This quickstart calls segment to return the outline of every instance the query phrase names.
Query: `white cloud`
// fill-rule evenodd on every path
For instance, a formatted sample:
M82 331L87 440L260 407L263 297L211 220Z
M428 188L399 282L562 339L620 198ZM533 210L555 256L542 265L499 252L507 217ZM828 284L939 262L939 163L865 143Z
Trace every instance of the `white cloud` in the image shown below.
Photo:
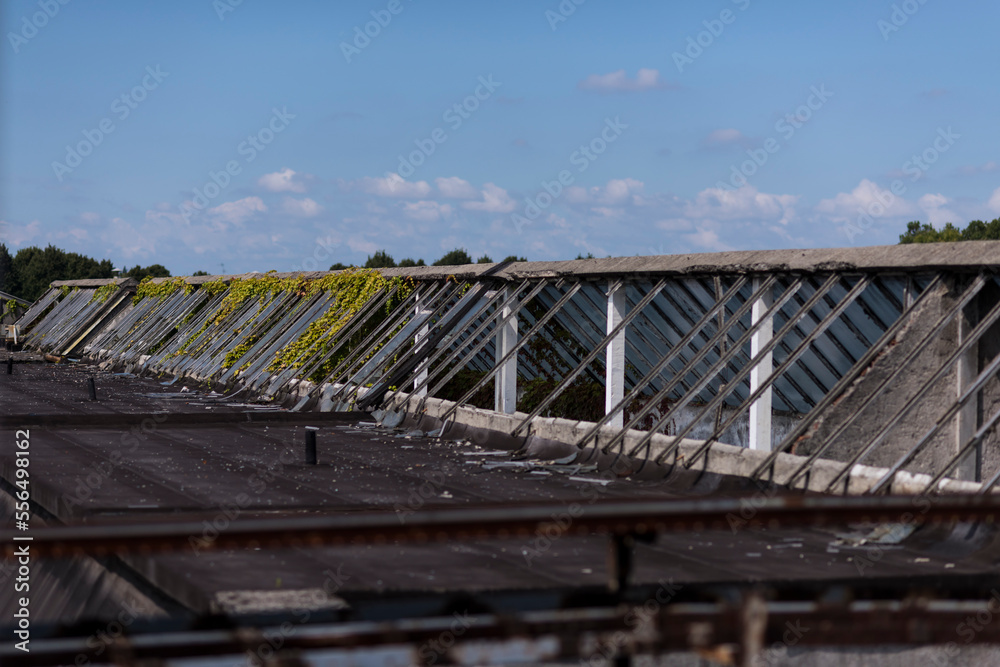
M253 196L242 199L225 203L210 209L206 212L211 215L218 221L235 225L240 225L257 213L268 211L267 207L259 197Z
M388 173L384 178L374 177L365 177L356 182L362 191L382 197L415 198L426 197L431 191L431 187L426 181L410 182L395 173Z
M462 205L465 209L483 211L493 213L507 213L513 211L517 205L515 201L508 195L507 191L499 187L492 183L486 183L483 187L482 193L483 201L474 201L464 202Z
M703 146L710 148L722 148L732 146L745 146L750 143L749 139L738 130L733 128L722 128L710 132L703 140Z
M644 182L631 178L609 180L604 186L593 186L589 188L585 188L578 186L571 186L566 189L565 196L567 202L576 203L622 204L631 201L632 204L641 204L643 200L640 196L644 187Z
M683 218L668 218L657 221L654 225L659 229L669 232L688 231L693 227L692 222ZM668 253L661 251L654 254L668 254Z
M604 93L619 92L632 92L657 89L664 89L669 86L660 76L659 72L655 69L644 68L638 70L635 80L628 77L624 69L601 75L597 74L592 74L578 84L579 89Z
M868 179L863 179L851 193L839 193L833 198L821 200L815 210L837 221L856 220L859 216L867 214L872 217L894 217L915 215L918 211L913 204L893 194L888 190L884 190Z
M90 237L88 230L83 228L76 227L61 231L57 231L52 235L58 239L73 239L77 244L88 240Z
M613 179L608 182L604 189L604 195L608 200L617 202L629 200L633 195L642 191L644 186L643 182L630 178L623 179Z
M283 202L283 210L287 213L300 217L313 217L319 214L323 209L323 207L310 198L306 198L299 200L290 197L286 197Z
M138 257L147 257L156 253L156 238L158 227L151 225L144 225L142 229L137 229L127 221L121 218L114 218L105 226L102 240L111 245L115 251L123 255L125 259L132 259Z
M297 172L289 168L285 168L280 171L264 175L259 178L257 182L260 187L272 192L289 192L304 193L306 190L305 185L299 181L295 180Z
M476 198L479 194L475 187L468 182L458 177L436 178L435 182L439 190L444 197L452 198L469 199Z
M41 231L41 221L35 220L25 225L16 225L0 220L0 242L16 247L19 247L37 237Z
M799 198L793 195L782 195L762 193L752 186L747 185L737 189L709 188L701 192L685 206L685 217L721 220L762 219L775 220L782 224L786 224L794 218L795 214L794 206Z
M623 217L625 213L623 209L611 207L593 207L591 210L598 215L604 218L613 219L619 219Z
M927 215L927 221L935 225L940 225L944 223L951 222L955 223L960 221L955 212L946 208L951 203L948 198L941 194L928 193L919 198L917 202Z
M80 214L81 220L88 223L95 223L99 221L100 217L96 212L84 212Z
M405 214L409 217L418 220L428 222L434 222L452 214L452 207L449 205L427 200L420 200L422 201L404 203L403 209Z
M990 198L987 203L988 208L993 212L1000 213L1000 188L997 188L992 194Z
M362 236L356 235L348 238L347 243L348 247L354 252L359 253L365 253L370 255L377 251L380 248L374 243L365 239Z
M150 223L171 225L178 226L188 226L190 223L184 220L184 216L180 213L174 212L168 209L163 208L162 205L158 205L156 210L151 209L146 211L145 216L146 222ZM187 202L190 207L192 202Z
M717 232L710 229L702 228L692 233L683 235L686 240L701 250L716 251L723 251L732 250L732 247L722 242Z
M958 168L957 172L963 175L973 175L983 173L991 173L1000 170L1000 164L994 161L989 161L980 165L966 165Z

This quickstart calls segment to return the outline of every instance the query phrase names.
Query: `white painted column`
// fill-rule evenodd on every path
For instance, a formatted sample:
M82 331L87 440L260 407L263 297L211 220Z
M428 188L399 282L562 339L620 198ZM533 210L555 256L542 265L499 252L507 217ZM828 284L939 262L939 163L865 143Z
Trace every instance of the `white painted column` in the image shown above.
M771 430L772 414L772 390L769 386L750 406L749 417L749 448L770 451L772 447L772 434ZM757 363L750 372L750 392L754 392L762 385L766 383L773 370L772 352L762 356L759 351L773 338L773 317L769 317L763 325L751 337L751 360ZM752 308L752 321L755 325L773 303L773 287L754 302ZM762 279L756 277L753 282L754 291L758 290Z
M973 397L962 407L956 417L955 438L955 453L978 431L978 405L977 398ZM978 343L974 343L958 360L956 366L956 396L961 396L978 376ZM974 449L959 464L954 473L959 480L976 481L978 451ZM975 308L974 301L958 318L958 337L957 344L961 345L975 326L969 319L969 311Z
M607 343L606 354L605 401L605 414L607 415L624 397L625 339L627 327ZM626 306L626 290L623 282L615 289L613 283L609 283L609 290L607 296L607 315L606 334L610 334L614 328L618 326L624 317ZM607 424L621 429L624 424L624 411L619 411Z
M414 395L419 396L426 396L428 389L426 384L418 390L417 388L421 383L426 381L428 376L428 371L425 365L414 379ZM415 316L419 316L428 312L424 307L424 293L418 293L414 312ZM424 324L414 336L414 346L419 345L420 341L429 334L429 324Z
M516 408L517 392L517 354L504 363L495 377L495 411L507 414L513 414ZM516 346L518 334L518 320L515 316L505 325L500 324L503 319L520 307L516 302L513 307L507 306L498 313L495 340L495 359L497 363ZM504 301L512 295L512 288L506 287L504 294Z

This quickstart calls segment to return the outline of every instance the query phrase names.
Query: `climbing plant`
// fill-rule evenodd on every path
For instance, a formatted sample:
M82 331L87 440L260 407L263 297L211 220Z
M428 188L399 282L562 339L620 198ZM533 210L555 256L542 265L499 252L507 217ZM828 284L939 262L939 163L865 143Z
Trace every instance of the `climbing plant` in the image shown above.
M361 269L349 269L309 282L308 289L325 291L335 295L335 301L329 310L309 325L301 335L277 352L269 370L279 370L291 367L299 367L312 355L328 351L333 346L336 335L351 318L383 288L396 287L396 292L386 305L385 314L370 318L363 330L357 336L367 335L367 331L379 324L399 302L407 298L414 288L414 283L411 279L397 278L386 279L377 270ZM318 377L326 374L338 364L341 356L327 361L316 373Z
M95 291L88 303L98 302L100 303L104 303L116 292L120 289L119 285L112 283L110 283L95 290Z
M194 286L189 283L182 277L178 277L160 282L153 282L153 277L146 277L139 285L133 300L133 304L138 304L142 299L155 297L162 301L170 296L179 290L183 290L185 294L189 294L194 290Z

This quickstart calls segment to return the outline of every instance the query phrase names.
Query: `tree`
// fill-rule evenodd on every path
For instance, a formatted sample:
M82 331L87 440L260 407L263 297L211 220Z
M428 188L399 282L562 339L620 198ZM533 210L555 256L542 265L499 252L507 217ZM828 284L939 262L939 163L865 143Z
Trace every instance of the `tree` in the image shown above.
M422 258L415 261L410 258L404 258L399 262L398 266L403 268L421 266L427 266Z
M192 276L206 276L211 275L206 271L200 270L193 272Z
M18 287L15 283L15 277L12 270L13 260L8 249L5 244L0 243L0 290L9 294L17 295Z
M433 263L433 266L451 266L472 264L474 262L465 249L458 248L447 253L441 258Z
M962 232L962 240L1000 240L1000 217L988 223L978 220L971 221Z
M489 256L484 254L483 256L476 260L477 265L478 264L484 264L493 263L493 261Z
M579 254L577 255L576 260L587 259L594 259L595 257L592 253L588 252L586 256Z
M123 273L121 277L134 278L138 283L148 277L156 278L163 277L171 277L171 273L163 265L157 264L153 264L147 267L142 267L137 265Z
M978 220L970 221L965 229L961 229L950 223L946 223L939 231L932 224L913 221L908 223L906 232L900 235L899 244L950 242L977 240L1000 240L1000 217L988 223Z
M506 257L502 261L524 262L529 261L523 257L519 257L515 255L511 255Z
M384 250L378 250L373 256L369 256L363 268L392 268L397 266L393 258Z
M338 262L334 264L328 269L331 271L335 271L344 270L350 268L342 263Z
M113 264L108 260L99 261L76 253L68 253L49 244L44 250L33 246L19 250L12 260L11 272L14 277L19 294L24 299L34 301L42 295L53 281L91 278L104 279L113 277Z

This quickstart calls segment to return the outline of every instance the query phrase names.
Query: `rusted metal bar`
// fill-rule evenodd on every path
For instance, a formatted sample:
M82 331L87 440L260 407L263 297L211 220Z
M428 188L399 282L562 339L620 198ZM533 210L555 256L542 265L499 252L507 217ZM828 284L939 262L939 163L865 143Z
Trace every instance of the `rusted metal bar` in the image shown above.
M851 305L870 283L869 278L862 278L839 303L817 325L800 343L757 389L734 410L732 415L714 431L684 465L689 468L707 452L713 442L740 417L742 411L750 405L772 384L796 362L818 336L822 335L831 324ZM683 433L678 433L676 437L681 438L696 425L712 407L706 406L702 411L689 425ZM735 387L738 382L742 381L743 377L739 375L731 380L730 386Z
M493 368L446 411L444 415L440 418L442 422L446 422L456 411L497 374L506 362L515 356L522 347L582 288L582 282L574 282L564 295L541 317L535 323L513 347L495 364Z
M944 376L969 348L976 343L986 330L1000 318L1000 304L999 302L954 351L948 356L931 377L926 380L916 393L887 420L883 423L879 431L850 458L847 464L828 484L826 491L830 492L844 479L849 475L854 465L865 458L898 424ZM793 475L788 484L792 484L803 474L801 469ZM903 364L896 368L891 377L898 376L907 365ZM824 445L828 446L834 440L831 436ZM987 378L982 378L984 383Z
M235 521L212 542L212 549L316 547L330 545L445 542L450 540L521 539L544 533L565 510L563 502L525 506L495 505L467 508L414 512L403 525L394 513L380 512L305 517L299 516ZM754 500L755 513L746 520L746 527L766 526L770 528L836 526L851 523L906 523L916 525L1000 520L1000 496L990 495L926 497L918 496L803 496L796 494ZM732 529L732 518L745 516L746 499L728 498L708 500L630 501L596 502L561 528L566 535L654 535L677 532ZM146 522L99 525L77 525L35 529L31 532L30 552L37 557L66 557L83 554L100 556L121 553L189 550L191 535L199 535L204 526L195 520L154 524ZM4 556L12 558L19 542L15 531L5 531L0 534Z
M632 390L613 410L597 421L583 437L575 444L582 449L610 419L609 415L621 409L659 375L684 349L726 306L739 292L748 281L747 277L741 276L722 298L695 323L684 337L652 368L643 377ZM669 394L683 378L727 333L728 329L718 331L709 341L702 346L703 353L686 363L681 371L648 401L649 406ZM748 299L737 311L730 321L736 321L752 308L752 300ZM622 434L639 422L647 411L633 417L618 433ZM772 286L777 278L771 277L768 282L768 286Z
M886 473L867 493L877 494L892 481L898 471L912 460L924 445L939 433L942 428L978 393L1000 368L1000 356L997 356L952 405L911 449L896 461ZM999 410L963 445L955 455L934 477L927 487L928 491L948 474L968 453L974 445L980 441L1000 417Z
M436 377L440 369L445 367L461 354L464 349L470 344L474 344L476 340L492 323L491 318L483 317L490 307L495 306L502 300L497 308L502 309L517 299L517 294L527 286L528 281L523 281L519 287L513 289L509 295L505 296L503 290L498 290L492 298L484 298L481 307L470 317L470 322L474 322L482 318L482 322L469 334L464 343L456 335L442 342L435 351L402 382L398 386L385 401L386 406L395 406L398 395L413 384L412 395L421 395L421 390L428 386L431 380ZM431 371L431 367L444 355L444 360ZM450 347L455 344L454 350Z
M357 412L300 412L264 410L260 411L204 412L193 413L189 412L177 413L164 412L150 413L76 414L28 414L0 415L0 428L11 429L26 427L43 428L47 430L62 429L126 429L148 421L156 424L157 429L194 426L205 427L220 427L248 423L267 423L310 424L328 422L341 424L356 422L364 416Z
M628 456L633 456L644 446L649 447L653 434L671 419L707 386L720 370L726 367L732 358L739 354L743 347L764 324L767 318L774 316L801 287L803 280L798 277L750 328L746 330L727 353L719 358L702 376L696 384L656 422L630 451ZM672 387L678 379L684 375L720 341L728 335L728 329L717 332L713 338L660 393L666 396L667 389ZM731 326L737 326L740 318L751 310L759 294L773 286L772 276L758 287L730 320ZM629 426L625 427L606 445L605 450L609 449L615 442L624 442ZM648 412L659 394L639 413Z
M489 343L491 337L487 336L477 343L470 340L473 344L461 363L456 365L449 371L429 390L428 395L433 396L442 388L477 354ZM545 279L538 282L526 296L500 321L496 323L497 328L508 321L517 317L521 308L535 298L548 283ZM419 412L421 408L416 411Z
M758 352L757 358L762 359L778 345L781 340L807 311L813 307L842 278L838 273L830 276L797 313L796 317L790 317L783 328L772 336ZM802 284L798 282L782 294L759 318L734 345L734 350L740 348L782 308L798 290L797 285ZM629 456L651 442L653 436L665 423L690 402L693 397L693 390L661 417L630 451ZM734 377L729 379L729 386L734 387L752 372L754 360L750 364L742 368ZM668 455L676 451L683 436L679 434L668 447L656 457L656 463L660 462ZM721 358L705 375L701 382L702 385L707 384L718 372L725 361ZM710 401L699 417L719 405L726 398L722 392ZM693 421L682 431L685 435L696 425L697 421ZM751 303L757 299L751 298Z
M607 346L659 293L666 286L666 281L661 279L628 314L623 317L619 324L612 329L580 362L539 404L510 434L516 436L522 432L525 427L557 398L573 380L577 378L590 363L600 354L606 350Z
M780 445L773 450L751 475L751 479L757 480L772 466L780 454L787 452L821 414L840 397L844 390L866 371L874 360L879 356L909 320L910 315L928 299L941 282L941 276L937 275L915 301L908 295L906 308L897 319L822 399L799 424L788 433ZM908 283L908 288L913 286Z

